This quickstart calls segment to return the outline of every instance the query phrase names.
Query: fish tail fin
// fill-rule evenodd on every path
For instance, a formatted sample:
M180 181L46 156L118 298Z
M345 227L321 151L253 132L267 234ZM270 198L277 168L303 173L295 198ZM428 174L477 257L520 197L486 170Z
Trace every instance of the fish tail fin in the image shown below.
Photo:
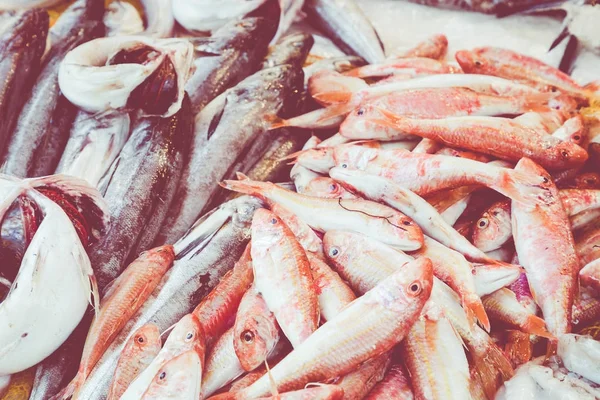
M276 115L272 114L268 114L263 117L266 123L269 125L268 130L269 131L289 126L288 121Z
M511 330L507 332L507 339L505 347L505 351L512 365L516 367L529 361L532 356L532 342L531 344L530 334L519 331Z
M235 192L262 197L262 194L271 188L271 184L267 182L263 182L247 180L226 180L218 184L224 188Z
M488 337L487 345L482 348L478 351L474 351L470 352L475 370L482 382L484 391L489 399L494 398L497 391L503 383L514 375L514 371L510 362L500 348Z
M355 93L368 88L368 84L361 79L356 77L346 76L336 72L324 70L315 74L309 79L308 86L308 90L314 100L320 104L326 106L333 104L346 103L350 102L354 97Z
M547 330L546 325L544 320L534 315L529 315L526 322L523 324L522 328L525 332L550 339L554 339L554 336Z
M465 310L470 320L473 321L473 317L474 315L488 333L490 330L490 322L481 300L478 295L474 295L463 299L462 301L465 307Z
M276 161L279 162L286 161L290 161L294 164L296 163L296 159L302 154L306 152L308 150L302 150L295 152L283 157L280 158Z
M324 123L332 119L345 116L349 113L356 107L359 105L354 102L349 100L350 101L338 104L334 104L327 107L323 110L316 123Z

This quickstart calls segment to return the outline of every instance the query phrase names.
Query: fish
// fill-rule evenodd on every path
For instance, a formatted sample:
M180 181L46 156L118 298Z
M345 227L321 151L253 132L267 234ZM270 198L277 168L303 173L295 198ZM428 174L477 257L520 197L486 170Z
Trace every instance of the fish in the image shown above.
M396 115L380 108L379 111L385 115L386 124L405 133L414 134L444 143L450 146L463 148L497 157L504 160L516 162L524 157L528 157L543 166L550 169L563 169L579 167L583 165L588 157L587 152L575 143L561 140L554 136L538 133L507 118L471 116L457 117L451 117L443 119L420 119L416 120ZM492 149L486 144L493 140L500 145Z
M441 399L470 399L469 384L470 373L467 360L461 340L442 310L433 305L415 322L401 346L403 355L411 381L413 390L416 398Z
M160 331L156 325L149 323L137 329L127 341L117 364L114 377L111 383L107 396L107 400L118 400L132 382L139 374L143 370L148 367L161 350L161 342Z
M310 77L319 71L328 70L343 73L355 68L363 66L366 64L365 60L361 57L349 55L343 55L345 56L330 57L318 60L304 67L305 87L307 87ZM313 39L319 36L317 35L313 35ZM310 60L310 53L309 58Z
M429 58L423 57L404 57L402 58L391 58L379 63L375 63L353 69L344 73L347 76L363 78L379 78L397 75L404 77L411 78L418 76L436 74L441 73L445 74L450 73L462 73L462 71L458 68L443 62Z
M198 113L211 101L225 90L235 85L259 68L259 64L267 53L269 40L275 28L271 20L260 17L248 17L238 21L232 21L215 31L209 38L191 38L196 54L194 62L195 71L187 81L185 88L190 97L194 114Z
M194 352L198 360L196 370L200 375L197 379L198 388L195 392L199 392L200 386L201 375L204 368L204 362L206 350L204 333L199 320L192 314L187 314L176 323L173 328L163 347L148 367L142 371L126 390L121 397L122 400L142 398L153 385L156 377L161 375L161 371L177 358L190 351Z
M240 180L242 181L223 181L223 188L257 196L271 203L276 203L291 211L312 228L318 231L324 232L334 229L346 229L369 234L382 241L403 250L416 250L422 246L422 231L411 219L389 207L373 202L362 200L319 199L295 193L267 182Z
M297 64L301 59L303 64L306 59L308 54L314 43L314 39L310 33L298 32L286 35L277 41L276 45L271 47L269 53L262 64L262 69L272 68L279 65L290 64Z
M367 361L358 367L353 371L336 380L335 384L343 389L344 398L349 400L352 399L356 400L365 398L365 397L377 383L383 379L391 361L391 351Z
M392 398L400 400L413 400L414 398L408 374L403 364L394 364L389 369L382 381L376 384L372 390L368 394L365 398L367 400L380 400Z
M591 262L600 257L600 233L599 226L592 226L577 234L576 241L576 250L582 266Z
M331 178L318 176L309 182L306 187L304 193L310 196L322 198L347 199L355 199L358 197L348 190Z
M323 258L315 256L309 255L310 267L315 284L318 297L321 320L330 320L340 313L346 306L357 298L353 291L341 278L337 273L330 268Z
M104 34L104 27L101 21L104 11L104 5L95 0L80 0L72 5L66 10L57 23L62 25L64 35L57 35L58 43L51 48L40 66L39 76L31 88L31 95L23 106L15 125L14 130L6 147L0 168L1 173L22 177L42 176L49 175L54 171L67 141L71 126L76 114L76 108L65 99L57 84L60 66L67 52L79 45Z
M133 35L141 33L144 31L144 22L140 14L133 4L123 1L116 0L107 5L103 21L106 28L106 36Z
M504 347L504 350L512 365L516 368L521 365L526 363L532 358L533 346L530 335L519 330L506 330L506 343Z
M24 1L18 0L3 0L0 3L0 9L5 10L13 10L32 9L40 7L50 7L58 3L63 0L28 0Z
M217 340L207 356L206 361L205 373L202 379L202 398L206 398L244 373L245 371L240 362L234 348L234 328L230 328Z
M204 354L200 354L195 350L189 350L168 361L162 366L140 399L146 400L155 399L171 399L194 400L199 398L201 389L202 361Z
M285 101L300 84L301 76L300 67L287 64L261 70L245 79L236 86L219 95L196 116L196 124L194 130L195 139L191 146L189 160L184 170L175 199L171 206L163 227L155 242L156 245L174 242L186 231L207 206L219 186L215 183L224 177L229 167L251 142L266 131L265 114L277 113L284 105Z
M538 201L545 196L547 189L540 188L543 178L530 174L462 158L425 154L415 154L402 149L384 150L349 145L335 147L334 154L335 165L344 168L359 169L371 174L385 177L423 197L436 191L470 185L481 185L489 187L510 198L526 204ZM433 175L438 179L430 179Z
M317 329L319 322L319 308L318 297L310 269L310 263L304 250L292 232L283 221L270 211L266 209L259 209L254 214L252 225L252 231L251 254L254 273L254 284L257 291L263 297L268 309L272 311L283 332L295 349L304 341Z
M282 393L274 396L260 398L263 400L305 400L340 400L344 398L344 393L343 389L336 385L326 384L319 384L319 385L308 387L304 389Z
M578 327L587 327L596 320L600 314L600 301L595 297L596 293L591 289L581 285L578 298L575 299L573 307L573 324ZM581 333L584 333L582 329Z
M109 231L90 251L90 258L101 289L118 276L128 256L133 259L142 251L148 249L161 226L174 195L179 177L183 169L193 132L189 100L186 100L180 112L169 118L149 117L139 119L132 128L132 132L119 155L115 160L100 185L104 193L104 197L109 205L112 221Z
M580 279L581 284L594 288L599 291L600 287L600 265L598 260L595 260L582 267L579 273Z
M271 369L269 376L265 375L248 387L238 392L223 394L220 398L260 397L269 393L272 380L276 389L283 392L302 388L307 382L320 381L344 374L352 370L362 362L386 352L403 339L412 324L417 318L431 291L432 279L432 270L429 260L421 259L407 264L400 270L382 282L369 292L353 302L334 318L324 324L302 344ZM337 339L332 342L331 335L335 332ZM349 347L337 345L339 342L347 343Z
M237 260L232 269L223 276L215 287L196 307L193 312L202 324L208 344L210 344L219 338L230 326L234 320L236 313L245 294L252 284L254 277L252 266L252 261L250 255L250 245L248 245L241 256L239 260Z
M460 50L454 55L457 61L465 72L471 74L481 74L492 75L513 80L520 81L542 90L556 90L574 97L586 99L589 95L584 88L566 74L534 58L506 49L494 47L483 47L470 50Z
M80 393L80 397L92 400L104 398L114 374L118 359L126 342L135 330L150 322L156 324L161 331L165 331L194 309L210 292L217 284L223 275L232 268L247 246L250 235L250 226L254 210L262 206L261 202L254 198L243 196L225 203L216 210L198 221L185 237L175 244L176 261L149 298L125 326L109 347L88 378Z
M63 94L69 101L80 109L93 114L116 110L125 111L140 108L142 116L154 116L171 117L180 111L185 97L185 84L191 73L194 51L193 46L188 40L179 38L159 39L139 36L118 36L95 39L80 45L67 53L61 63L58 72L58 86Z
M271 211L279 217L292 232L305 251L307 256L314 256L322 259L324 257L321 238L310 228L310 226L303 221L295 214L284 207L277 204L271 204L270 207Z
M422 198L411 191L406 189L383 177L371 175L359 170L353 170L336 167L330 170L330 176L352 191L374 201L382 202L412 218L421 228L424 233L448 247L459 252L472 261L494 263L494 261L485 255L482 251L475 247L463 236L445 221L435 208Z
M316 178L320 175L316 173L307 168L304 167L299 164L294 164L290 171L290 178L294 183L296 191L301 194L305 194L305 189L309 182ZM318 146L317 145L322 141L318 137L313 135L306 141L301 150L308 150Z
M472 270L475 281L476 292L481 297L494 292L515 282L520 276L522 269L520 266L511 264L491 265L487 264L475 264L475 268ZM514 252L512 248L510 251L510 260Z
M159 38L166 38L170 37L175 26L175 19L173 13L172 0L140 0L141 5L143 6L146 25L142 35Z
M385 58L383 45L375 29L363 13L357 3L353 1L327 0L305 0L305 7L308 17L308 21L324 32L339 47L348 54L353 54L361 57L370 63L382 62Z
M448 46L448 38L443 34L435 34L420 42L416 46L408 48L404 47L400 47L393 50L388 54L388 59L395 58L418 57L424 57L436 60L440 60L444 58L446 54Z
M473 232L472 237L474 245L481 250L487 252L498 249L510 240L512 236L512 228L510 215L510 209L511 205L509 200L501 200L493 204L483 212L473 227Z
M233 345L240 364L245 371L252 371L263 363L274 349L280 338L280 328L274 315L267 305L264 298L257 290L255 284L245 293L238 309L232 334Z
M195 0L191 1L179 0L171 0L173 15L176 21L188 31L211 32L221 27L230 21L238 19L254 11L267 2L266 0L251 0L247 1L231 0L227 0L224 3L211 0Z
M108 346L131 317L146 300L159 283L163 276L172 265L175 257L173 247L169 245L144 252L132 263L107 287L100 304L100 311L92 323L88 335L77 375L54 399L66 399L77 395L80 387L84 384L87 377Z
M39 9L33 9L16 15L10 19L11 23L3 32L0 37L0 48L2 48L2 55L0 65L0 80L2 84L0 88L0 117L3 122L0 132L0 156L4 153L5 145L9 142L17 118L23 105L26 101L33 82L36 78L39 71L48 33L49 18L47 12ZM23 2L17 2L21 9Z
M563 229L568 225L566 213L558 196L558 191L547 172L540 166L528 159L521 159L514 170L534 173L543 178L550 195L545 204L536 206L532 209L512 201L511 208L513 232L516 250L521 265L525 268L533 296L536 302L541 308L548 331L556 337L570 332L573 302L579 268L579 260L576 253L573 235L569 229Z
M482 300L486 311L492 319L496 319L504 323L518 328L524 332L531 334L553 339L553 337L546 329L544 320L532 313L519 303L514 293L509 288L502 288L497 291L486 296Z
M55 172L57 174L66 174L84 179L93 186L98 187L99 183L121 151L129 137L130 129L130 116L125 113L113 113L103 116L94 116L82 111L77 114L71 130L70 135Z

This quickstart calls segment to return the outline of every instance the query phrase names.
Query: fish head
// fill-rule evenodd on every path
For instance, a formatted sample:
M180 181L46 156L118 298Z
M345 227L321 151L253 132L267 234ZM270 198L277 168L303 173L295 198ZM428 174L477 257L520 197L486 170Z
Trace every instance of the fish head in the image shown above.
M460 66L465 73L485 74L489 71L490 67L490 60L489 60L477 51L461 50L455 53L455 57Z
M160 335L160 331L157 325L150 323L144 325L135 331L131 339L134 345L135 352L141 354L149 353L155 355L160 351L162 343Z
M578 108L578 104L576 100L572 96L562 93L552 98L548 102L548 107L554 110L560 111L564 113L569 113L574 111Z
M162 265L170 265L174 262L175 254L174 249L172 245L164 245L143 252L139 255L138 260L144 262L151 262L156 263Z
M334 148L330 147L320 147L302 151L298 155L296 162L301 165L313 171L320 173L327 173L334 165Z
M346 144L335 147L333 155L334 157L334 166L341 167L341 168L365 170L370 162L376 158L378 154L378 149L369 147L361 146L353 144Z
M378 132L376 137L385 136L386 130L393 130L393 125L384 114L381 110L381 105L377 102L362 105L351 112L340 126L340 134L349 139L368 139L373 138L374 132Z
M166 341L164 346L163 351L174 356L189 350L193 350L200 355L203 360L206 348L206 340L203 328L198 318L194 314L190 313L181 318L181 319L174 327Z
M554 151L557 167L564 165L565 167L572 168L580 166L584 164L587 160L589 156L587 151L580 146L568 140L560 142L554 147Z
M379 295L384 299L389 307L397 307L399 312L403 312L408 308L422 308L430 297L433 284L433 268L431 260L426 257L422 257L406 263L400 267L398 271L393 274L372 290L379 290Z
M188 350L165 363L156 374L146 391L141 398L146 399L176 399L199 398L200 394L201 377L202 369L202 362L197 352L193 350Z
M328 259L337 267L347 265L358 260L362 249L361 243L362 235L347 231L335 230L331 230L326 232L323 238L323 244L324 252Z
M493 204L490 208L486 210L476 222L473 227L472 239L475 246L484 252L488 252L499 248L510 239L512 232L510 208L510 202L502 201Z
M321 198L325 198L334 199L338 198L345 199L353 199L357 198L356 196L347 190L337 182L331 178L327 177L318 177L312 180L305 186L305 193L309 195Z
M600 174L593 172L588 172L580 175L574 178L574 183L576 188L583 189L600 189Z
M269 249L273 247L277 243L284 238L285 234L289 232L289 229L283 220L273 212L264 208L260 208L254 213L251 230L252 230L252 246L251 250L252 258L254 259L265 255Z

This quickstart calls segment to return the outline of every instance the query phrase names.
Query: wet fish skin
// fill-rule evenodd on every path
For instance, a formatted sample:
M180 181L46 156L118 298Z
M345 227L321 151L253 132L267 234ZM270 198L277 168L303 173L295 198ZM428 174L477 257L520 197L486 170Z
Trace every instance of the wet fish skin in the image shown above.
M289 96L302 85L302 72L300 67L287 64L262 70L245 79L236 86L218 96L197 115L193 143L190 150L190 158L184 170L175 199L164 222L164 227L156 238L156 245L175 241L186 231L207 206L214 195L218 193L216 182L224 177L229 167L254 139L267 130L265 115L275 114L281 110Z
M208 226L201 224L211 222L202 219L195 230L191 230L186 237L182 239L182 244L190 244L185 247L179 244L175 244L176 260L172 268L163 278L150 297L125 326L93 370L81 391L81 397L89 400L104 399L114 372L116 363L127 340L134 331L145 324L151 322L157 325L161 331L165 331L186 314L192 311L211 290L240 257L247 245L250 235L250 225L254 210L262 206L261 202L254 198L243 196L230 201L231 212L218 224Z
M165 399L188 400L197 400L200 395L201 380L204 354L200 354L194 350L188 350L165 363L156 374L146 391L142 395L141 399L146 400L161 400Z
M353 1L331 0L307 0L305 4L305 10L309 16L309 21L314 24L336 43L341 49L350 54L354 54L363 58L370 63L375 63L383 61L385 57L384 52L383 45L375 29L363 13L358 5Z
M341 400L346 398L344 391L339 385L325 384L321 384L321 385L309 387L300 390L282 393L278 395L260 398L260 400Z
M498 249L508 241L512 236L512 229L510 215L510 200L503 200L493 204L483 212L473 227L473 232L472 237L474 245L483 251L487 252Z
M319 299L319 305L322 320L330 320L340 313L349 303L356 299L356 296L352 290L341 278L336 272L332 270L323 258L315 256L309 255L310 266Z
M492 0L422 0L409 0L415 3L444 9L459 10L465 10L491 14L495 13L497 7L498 1Z
M0 63L0 80L2 84L0 88L0 118L3 122L0 128L0 155L2 155L12 133L17 118L31 86L38 73L42 56L44 52L48 30L49 18L47 12L37 9L33 9L15 17L15 22L0 38L0 51L2 55Z
M205 373L202 378L202 398L206 398L241 375L245 372L237 357L234 347L234 328L230 328L217 340L207 356L206 361Z
M437 60L443 59L446 55L448 44L448 38L443 34L435 34L411 48L407 49L394 49L388 56L388 58L415 57L425 57Z
M399 400L413 400L414 396L410 384L410 379L406 370L402 364L393 364L383 379L368 394L365 398L367 400L382 400L392 398Z
M289 64L295 65L299 63L304 63L314 43L314 39L311 34L302 32L289 34L281 38L271 50L265 59L262 65L262 69L273 67L278 65Z
M106 188L104 196L110 207L112 221L108 233L91 249L90 256L100 288L103 288L121 272L127 257L136 257L139 252L147 249L150 245L161 225L170 202L174 195L178 180L184 164L193 132L190 105L187 96L180 111L170 118L148 117L139 119L133 129L130 137L120 154L111 167L103 184Z
M60 34L55 33L52 40L61 39L50 50L44 59L39 76L32 89L31 96L23 107L18 119L11 139L7 146L0 169L2 172L21 177L33 176L35 171L51 173L54 169L66 142L68 133L77 109L65 100L60 100L60 91L58 85L58 72L60 64L66 53L79 45L97 37L103 36L105 30L102 19L104 9L99 10L97 0L82 0L73 4L61 17L65 22L61 23L59 18L58 24L63 24ZM44 160L44 164L37 164L41 154L53 149L50 159Z
M110 386L107 396L107 400L118 400L132 382L152 361L158 354L161 348L162 343L159 329L156 325L150 323L144 325L134 332L125 345L116 367L115 374Z
M391 361L391 351L367 361L361 365L355 370L343 376L334 383L342 388L344 393L344 399L351 400L360 400L364 398L378 382L383 379Z
M216 31L208 38L199 38L191 39L198 55L194 63L196 70L186 84L186 89L192 102L192 109L195 115L214 98L228 88L235 85L259 68L259 63L268 52L269 33L273 31L273 24L271 20L259 17L249 17L241 20L230 22Z

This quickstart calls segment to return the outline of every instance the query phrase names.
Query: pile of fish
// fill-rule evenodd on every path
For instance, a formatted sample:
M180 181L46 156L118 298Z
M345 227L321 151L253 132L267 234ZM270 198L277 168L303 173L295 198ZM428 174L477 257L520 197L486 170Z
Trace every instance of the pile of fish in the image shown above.
M54 22L45 8L60 2L0 0L1 18L0 163L0 398L23 399L427 399L600 398L600 343L593 337L600 320L600 84L582 85L555 68L515 51L492 47L461 50L447 57L448 39L441 33L409 48L386 49L356 3L346 0L265 0L213 2L206 0L142 0L145 19L129 1L78 0L68 5ZM304 15L324 36L291 25Z

